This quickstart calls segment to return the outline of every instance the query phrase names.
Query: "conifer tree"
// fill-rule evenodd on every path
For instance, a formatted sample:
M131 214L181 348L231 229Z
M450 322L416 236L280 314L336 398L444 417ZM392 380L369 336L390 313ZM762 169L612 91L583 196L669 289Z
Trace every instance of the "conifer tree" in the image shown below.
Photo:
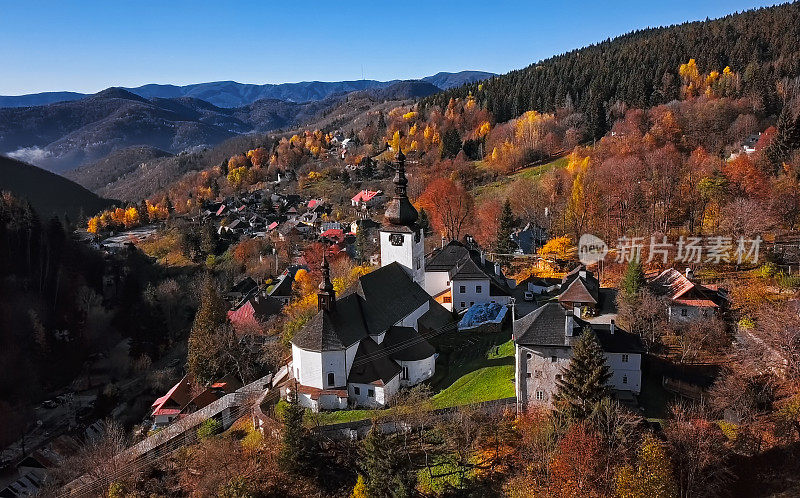
M788 158L792 151L800 146L800 114L794 117L791 109L791 105L787 102L783 107L776 126L776 134L765 151L766 156L774 165L779 166Z
M288 398L288 402L282 414L283 428L281 435L281 445L278 457L279 463L282 469L288 472L300 473L307 469L311 453L309 447L309 438L303 423L304 409L299 402L296 382Z
M646 285L646 281L640 257L630 259L622 281L621 288L624 297L629 298L635 298L644 287Z
M583 420L592 412L596 404L610 395L610 389L606 384L611 376L602 348L595 334L590 327L585 327L579 338L572 347L572 357L568 366L562 373L562 378L557 381L557 391L555 395L556 406L559 411L572 419Z
M494 251L500 255L498 258L506 264L510 261L510 256L504 256L512 253L514 249L514 245L511 236L513 232L514 218L511 206L509 199L506 199L500 219L494 247Z
M360 454L361 458L361 471L370 497L400 497L413 496L415 485L415 474L410 470L408 456L402 452L394 436L383 433L377 425L373 424L372 428L362 443Z
M188 342L188 371L201 383L211 382L223 371L223 352L224 342L220 332L227 319L226 313L227 305L218 294L214 286L213 279L209 276L205 276L201 296L200 305L196 314Z
M430 222L427 211L421 207L419 211L419 215L418 222L419 226L423 229L425 235L430 231Z

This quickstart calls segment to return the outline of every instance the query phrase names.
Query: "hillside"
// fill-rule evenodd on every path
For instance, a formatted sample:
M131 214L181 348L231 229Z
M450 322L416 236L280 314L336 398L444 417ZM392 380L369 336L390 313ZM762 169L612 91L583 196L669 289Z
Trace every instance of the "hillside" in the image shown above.
M261 100L239 108L220 108L202 100L186 97L172 99L156 98L149 100L119 88L112 88L79 100L34 107L0 109L0 150L8 155L60 173L85 163L96 161L116 150L135 145L154 147L172 153L179 153L195 147L210 147L238 134L271 130L294 125L337 103L341 97L330 97L324 100L300 104L276 100Z
M94 192L98 192L105 187L142 166L145 162L172 156L168 152L149 146L132 146L114 151L101 159L66 172L63 176Z
M30 202L41 218L48 218L53 215L59 215L67 214L73 221L84 215L95 213L110 205L110 201L99 197L81 186L67 179L29 164L0 155L0 190L12 192L16 197L26 199Z
M681 83L678 67L693 57L701 71L722 71L727 65L739 76L738 95L760 95L768 108L775 106L776 92L773 82L785 77L794 78L800 73L800 2L734 14L718 19L636 31L587 47L556 56L484 82L479 92L477 82L427 98L423 105L444 105L453 97L464 97L471 91L499 122L519 116L527 110L551 111L565 103L568 96L577 109L598 115L612 103L619 100L636 107L646 107L678 99Z
M293 102L302 102L323 100L333 95L389 87L399 81L354 80L350 81L328 82L316 81L292 83L256 85L225 81L194 84L181 86L173 85L151 84L124 89L136 95L147 98L172 98L189 97L204 100L216 106L228 108L241 107L262 99L272 99ZM90 95L73 92L46 92L17 96L0 96L0 107L19 107L44 105L57 102L77 100ZM494 74L480 71L463 71L455 73L443 72L420 79L442 89L447 89L491 77Z

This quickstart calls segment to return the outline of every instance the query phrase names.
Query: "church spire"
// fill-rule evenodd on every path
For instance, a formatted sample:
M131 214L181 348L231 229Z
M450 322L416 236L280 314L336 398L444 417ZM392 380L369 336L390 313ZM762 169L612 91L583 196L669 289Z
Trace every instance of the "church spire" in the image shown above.
M327 253L328 249L326 246L323 250L323 256L321 266L322 280L319 285L318 298L318 310L332 312L335 310L335 291L330 278L329 264L327 260Z
M414 207L410 202L407 195L407 187L408 181L405 175L405 156L398 146L398 152L396 156L397 164L396 174L393 181L395 185L395 192L394 196L387 204L384 218L387 223L394 225L400 225L411 226L418 220L418 213Z

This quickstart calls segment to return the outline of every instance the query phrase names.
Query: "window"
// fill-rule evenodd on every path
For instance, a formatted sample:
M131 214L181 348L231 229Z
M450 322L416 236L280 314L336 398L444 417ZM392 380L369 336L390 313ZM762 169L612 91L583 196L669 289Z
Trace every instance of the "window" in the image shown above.
M449 287L451 283L450 280L447 280L446 282L446 286L447 286Z
M448 303L446 304L452 303L452 297L450 296L444 296L443 299L443 303Z
M354 386L354 394L358 396L359 394L360 396L360 387Z
M686 308L682 308L681 311L681 316L686 317L688 314L688 310Z
M526 353L526 355L527 359L531 359L532 358L532 354L530 353Z
M473 306L475 304L474 301L472 302L470 302L470 306Z
M416 269L419 270L420 268L420 260L421 259L417 258L415 264Z
M463 285L462 284L459 288L459 292L462 293L466 293L466 287Z
M556 380L561 380L562 376L561 374L556 374L555 377Z
M531 378L531 373L529 372L527 372L526 375L527 378Z
M625 384L627 384L628 383L628 379L627 375L623 375L622 379L622 383Z
M541 378L542 376L542 371L540 370L535 370L534 374L535 378Z
M409 375L408 368L407 366L403 366L402 369L402 379L407 380L409 379Z
M621 360L623 363L627 363L629 360L629 355L627 354L622 354L621 356Z
M542 390L537 390L536 393L536 400L542 401L544 398L544 394Z
M461 308L465 308L466 306L465 302L461 302L461 304L460 302Z
M478 294L482 292L482 287L481 285L477 285L476 288L476 293L478 293Z
M374 389L368 389L367 396L373 398L375 397L375 393Z
M327 378L328 382L328 386L334 386L335 384L335 377L334 373L328 373Z
M702 315L703 317L707 317L708 315L708 311L707 309L703 309L702 311Z
M551 362L556 362L557 360L557 356L551 356Z

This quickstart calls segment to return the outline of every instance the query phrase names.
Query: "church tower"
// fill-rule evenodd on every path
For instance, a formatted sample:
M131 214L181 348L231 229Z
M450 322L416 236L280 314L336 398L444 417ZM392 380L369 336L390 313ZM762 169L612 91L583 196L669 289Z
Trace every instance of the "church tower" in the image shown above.
M319 284L318 297L318 310L333 313L335 310L336 302L335 291L330 278L329 264L327 260L327 247L323 249L323 257L321 265L322 279L321 283Z
M419 214L409 200L407 194L407 187L408 181L405 175L405 157L401 149L396 156L397 164L396 174L394 178L395 189L393 198L387 203L383 223L380 232L381 265L385 266L397 261L420 286L424 287L425 270L424 251L424 236L422 228L417 223Z

